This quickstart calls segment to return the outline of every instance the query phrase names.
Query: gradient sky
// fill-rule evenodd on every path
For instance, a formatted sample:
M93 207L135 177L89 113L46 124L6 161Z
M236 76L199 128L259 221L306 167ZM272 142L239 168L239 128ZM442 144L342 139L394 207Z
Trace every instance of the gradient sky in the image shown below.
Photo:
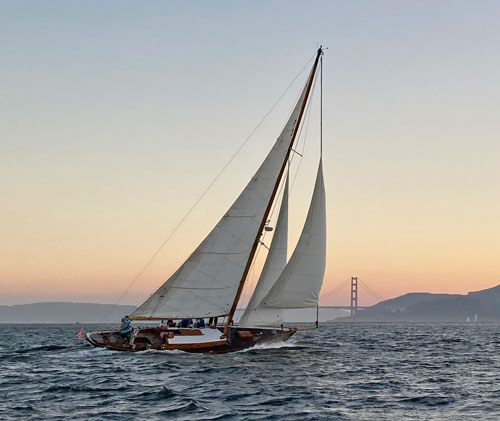
M328 213L328 260L323 292L327 292L354 274L387 299L411 291L463 293L500 284L500 143L500 1L210 1L173 2L85 1L0 1L0 305L55 300L115 302L159 245L314 53L318 42L328 47L324 61L324 160ZM148 270L121 302L137 304L163 282L213 227L255 171L279 133L307 74L303 72L262 126ZM303 161L291 194L290 247L295 244L307 210L318 156L318 102L315 94ZM348 304L346 290L320 302L324 304ZM360 304L371 304L377 301L361 290ZM244 293L249 294L258 274L253 274Z

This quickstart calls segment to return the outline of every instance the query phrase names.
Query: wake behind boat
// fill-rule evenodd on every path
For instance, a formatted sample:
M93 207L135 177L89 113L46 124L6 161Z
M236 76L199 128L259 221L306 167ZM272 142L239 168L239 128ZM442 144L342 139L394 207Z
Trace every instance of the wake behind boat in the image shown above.
M326 254L326 227L325 194L321 154L311 202L304 226L295 250L287 263L288 221L288 174L286 170L304 114L322 60L323 50L319 47L310 74L299 98L281 134L252 179L220 221L184 263L160 288L123 320L121 330L86 333L86 339L93 345L116 350L139 351L148 349L165 350L181 350L191 352L229 352L244 349L261 343L286 340L298 331L311 328L285 328L283 313L285 309L316 308L325 270ZM276 227L265 263L255 290L237 326L233 326L233 318L258 247L262 242L263 232L273 230L268 225L268 219L280 186L283 191ZM168 326L130 327L132 321L139 322L168 321ZM193 320L197 321L197 326L192 326Z

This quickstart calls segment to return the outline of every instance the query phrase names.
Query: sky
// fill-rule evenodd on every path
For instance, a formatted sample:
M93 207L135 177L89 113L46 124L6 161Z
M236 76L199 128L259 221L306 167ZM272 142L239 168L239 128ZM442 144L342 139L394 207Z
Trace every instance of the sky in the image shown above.
M415 291L465 293L500 284L499 110L500 96L500 1L261 1L245 2L223 1L88 1L84 2L0 0L0 305L43 301L116 302L148 260L284 91L283 97L213 187L140 278L120 300L121 304L138 304L166 280L218 221L251 177L276 139L304 82L311 59L320 43L326 47L323 80L325 186L327 190L328 253L323 295L355 275L385 299ZM310 199L318 157L319 94L316 85L308 128L298 147L305 157L296 157L292 173L297 177L290 194L290 250L299 236ZM321 305L347 305L349 292L346 288L321 300ZM261 254L244 290L245 297L252 293L265 253ZM375 304L378 300L361 288L359 305Z

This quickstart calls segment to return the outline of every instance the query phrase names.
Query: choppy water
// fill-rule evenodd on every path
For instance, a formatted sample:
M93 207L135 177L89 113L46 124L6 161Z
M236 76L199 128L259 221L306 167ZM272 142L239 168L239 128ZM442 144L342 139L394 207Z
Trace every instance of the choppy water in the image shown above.
M294 420L336 419L341 420L386 419L500 419L500 341L498 324L335 324L321 326L320 330L300 333L287 343L223 355L200 355L177 352L147 351L135 354L98 349L76 341L76 327L67 325L0 325L0 419L72 419L120 420L137 419L160 419L199 420L222 419L253 420L275 419Z

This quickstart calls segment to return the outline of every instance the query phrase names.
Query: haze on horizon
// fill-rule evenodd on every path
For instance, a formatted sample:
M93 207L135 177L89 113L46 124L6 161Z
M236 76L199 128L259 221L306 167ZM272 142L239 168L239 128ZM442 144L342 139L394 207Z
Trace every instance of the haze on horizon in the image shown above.
M324 60L324 163L328 218L328 260L323 292L331 290L352 275L357 275L386 299L412 291L464 293L500 285L500 198L498 106L500 102L500 3L495 1L349 2L332 1L216 2L103 2L21 1L0 3L0 77L4 83L0 97L0 305L42 301L115 302L159 245L310 58L320 42L328 48ZM138 304L158 287L202 240L239 193L276 139L305 78L304 72L150 268L120 303ZM307 211L318 155L318 96L316 91L304 157L290 197L290 252L295 245ZM324 305L347 305L348 290L320 302ZM255 284L264 252L244 291L247 297ZM375 303L374 298L360 292L360 306Z

